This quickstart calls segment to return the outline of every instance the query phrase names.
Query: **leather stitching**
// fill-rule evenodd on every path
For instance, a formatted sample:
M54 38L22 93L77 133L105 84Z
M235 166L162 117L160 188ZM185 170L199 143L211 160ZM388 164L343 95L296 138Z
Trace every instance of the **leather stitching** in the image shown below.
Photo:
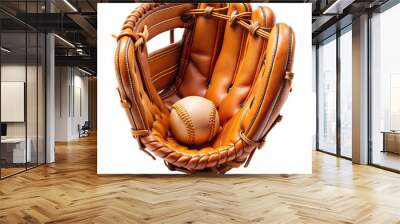
M176 79L177 81L175 88L175 92L179 92L178 90L180 87L185 77L186 72L187 68L188 67L190 62L191 52L190 50L192 46L193 42L194 31L196 28L197 23L194 23L193 28L193 29L189 31L190 30L186 29L183 38L183 46L181 52L180 68Z
M123 88L122 88L124 92L124 95L126 95L125 87L122 81L122 76L120 66L120 59L119 54L121 49L120 45L122 44L118 43L117 50L115 56L116 57L115 59L117 66L116 65L117 71L117 78L120 80L118 80L121 84ZM130 110L126 110L128 113L133 123L134 124L131 124L135 129L137 126L135 122L134 118L131 111ZM120 94L120 98L122 98L121 95L119 88L118 89L118 93Z
M179 16L175 17L173 17L169 19L162 21L159 22L153 25L149 28L148 29L149 33L150 33L152 29L165 23L167 23L174 20L181 20L181 17Z
M288 69L291 64L292 45L293 43L292 44L293 39L292 35L293 35L291 28L290 31L290 36L289 34L290 38L289 41L288 54L286 66L286 69L284 70L288 71Z
M161 91L163 91L160 95L161 98L164 99L168 97L177 92L177 88L174 84L173 86L169 87L166 87L170 89L166 89L168 90L164 92L164 90Z
M242 130L240 133L240 137L242 141L243 141L248 145L257 147L260 143L253 140L247 137L243 132Z
M166 73L161 76L160 76L156 79L155 79L152 81L154 85L156 83L161 79L165 77L171 77L166 81L169 82L165 85L170 85L173 80L173 77L171 78L172 75L170 75L176 73L176 69L171 71L167 73ZM163 86L162 88L168 88L168 86L166 87ZM158 93L160 96L161 97L160 93L158 91Z
M214 104L212 104L211 110L209 116L209 123L210 131L208 141L210 142L211 140L214 136L216 129L215 130L216 114L216 108Z
M238 75L239 69L242 65L244 62L243 58L247 51L249 43L248 42L246 36L247 36L246 32L243 32L242 34L240 47L239 52L239 54L236 65L231 82L231 86L232 85L235 83L237 75Z
M261 9L263 20L262 19L263 23L263 27L266 27L266 12L264 11L265 9L263 6Z
M129 47L131 43L131 39L128 38L127 46L125 50L125 66L127 67L125 67L129 81L130 89L132 92L132 96L135 107L140 115L141 116L139 116L142 122L143 122L142 114L139 113L141 113L139 109L138 105L136 101L136 98L134 94L134 86L132 80L132 78L130 74L129 68L129 64L128 53ZM145 126L141 127L137 124L136 123L136 128L142 128ZM133 120L135 120L135 116L133 116Z
M293 74L292 72L288 72L287 70L291 62L290 63L291 58L292 42L292 30L290 30L290 36L289 41L287 61L285 67L285 74L284 78L287 80L292 80L294 75ZM262 134L262 139L264 139L268 133L275 125L277 123L282 119L282 116L280 114L273 123L271 127L267 130L267 126L265 127L261 133L265 133L266 134ZM277 98L279 102L279 100L282 96L282 92L285 88L286 85L288 85L288 82L284 82L286 83L283 83L283 87L280 88L278 94L277 93L278 98ZM275 111L274 109L272 113ZM275 107L275 104L274 105Z
M287 59L285 67L285 71L288 71L288 68L290 64L291 51L292 39L292 33L290 30L289 39L289 43L287 55Z
M154 14L166 13L163 11L168 10L170 10L174 8L178 8L182 6L180 5L169 6L167 5L162 5L157 7L164 7L164 8L156 10L154 10L158 8L153 8L152 10L145 12L144 16L137 21L136 20L136 24L133 25L136 26L137 26L137 23L140 23L146 22L147 17L151 15L152 16L156 15Z
M223 39L223 33L220 32L224 32L219 29L217 29L216 38L215 36L214 45L214 51L212 54L211 60L210 61L209 70L207 74L207 80L210 80L214 69L218 54L217 50L221 47L221 40L223 43L222 37ZM221 26L222 21L218 19L217 22L217 27Z
M180 160L178 159L171 164L176 167L180 167L187 170L191 173L195 172L198 167L198 162L203 158L207 157L209 158L206 163L204 167L210 167L210 157L214 154L218 157L216 160L216 164L220 165L227 164L228 166L224 172L228 171L228 170L233 167L229 167L230 162L236 163L236 167L245 162L241 160L239 162L237 159L237 154L234 154L234 157L230 159L228 155L228 151L232 150L236 150L237 146L236 145L242 140L240 138L231 144L232 145L217 148L216 151L200 155L190 155L179 153L180 158L184 157L189 157L186 163L179 166L174 163ZM159 147L151 149L151 151L156 152L160 150L169 150L162 158L167 158L171 153L175 153L175 151L167 146L165 143L155 140L161 144ZM242 156L247 157L252 150L243 151ZM195 163L191 166L195 168L187 168L189 163ZM151 143L156 141L151 141L144 143L147 144ZM222 155L227 154L224 156Z
M275 27L277 28L276 32L276 39L274 45L274 50L272 58L272 60L270 63L269 69L268 72L268 77L266 77L266 82L265 87L263 92L261 101L258 106L256 114L258 114L260 110L264 100L268 86L270 75L272 71L274 63L275 63L275 59L277 51L279 40L279 25ZM247 134L252 127L257 117L258 116L255 116L249 126L246 132Z
M186 130L188 136L187 137L191 145L192 144L193 144L195 140L195 131L194 126L191 119L190 115L184 107L178 103L177 103L172 106L172 107L177 113L180 119L184 122Z
M181 46L181 44L180 46L179 44L171 48L169 48L163 51L159 52L156 54L154 54L148 57L148 61L149 63L158 60L158 59L175 52L179 50Z
M129 48L132 43L132 41L129 37L125 53L125 57L127 76L128 74L129 82L131 87L132 95L133 100L138 112L140 113L140 116L139 116L142 122L143 128L147 128L146 124L143 118L144 114L140 109L135 96L134 91L136 88L139 92L140 91L136 85L134 89L134 84L132 80L131 73L130 75L129 57L129 53L128 55ZM139 128L138 126L137 128Z
M170 67L169 67L152 76L153 83L154 82L156 81L167 74L169 74L177 70L177 65L175 65Z
M124 53L125 61L125 70L127 74L129 81L130 89L132 92L132 94L133 102L136 107L138 113L142 115L139 116L142 122L143 128L146 128L146 124L143 119L142 113L137 103L136 98L134 94L134 90L137 89L132 80L131 73L130 75L129 54L129 49L132 43L132 39L128 38L127 42L126 46L127 45L123 52ZM137 124L136 126L135 118L132 114L132 110L128 110L133 122L133 128L138 129L136 128L140 128ZM120 75L121 77L121 73L119 59L118 57L118 72ZM118 49L120 49L120 44L119 47Z
M155 83L161 79L165 77L167 77L176 72L177 70L178 69L174 69L169 71L165 73L164 73L161 75L160 75L151 81L154 83ZM169 80L173 79L173 77L169 79Z

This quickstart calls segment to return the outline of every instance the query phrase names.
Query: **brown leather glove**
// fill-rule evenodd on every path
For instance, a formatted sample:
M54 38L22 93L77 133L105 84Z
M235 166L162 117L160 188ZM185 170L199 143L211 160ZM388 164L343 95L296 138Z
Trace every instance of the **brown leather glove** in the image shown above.
M281 118L279 113L291 89L293 55L295 42L294 33L290 27L284 24L275 24L275 16L269 7L260 7L252 11L249 3L234 3L227 5L223 3L177 4L168 4L148 3L140 6L128 16L117 39L118 43L115 58L116 75L119 85L118 89L122 105L125 109L132 127L132 135L137 139L142 150L155 158L153 155L163 158L168 168L188 173L201 172L223 173L244 163L248 164L256 148L259 148L266 135ZM181 98L194 95L204 97L214 102L218 110L221 127L213 141L201 148L191 148L176 141L170 133L169 115L171 105ZM148 55L146 42L160 33L176 28L185 28L182 40Z

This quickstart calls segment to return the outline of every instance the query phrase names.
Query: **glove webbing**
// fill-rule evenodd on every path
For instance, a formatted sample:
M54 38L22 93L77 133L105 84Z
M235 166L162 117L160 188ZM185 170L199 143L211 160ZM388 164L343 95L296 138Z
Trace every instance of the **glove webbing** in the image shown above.
M184 16L207 16L207 17L211 16L228 21L232 26L235 23L239 24L245 28L253 35L257 34L257 35L267 39L271 36L269 32L272 28L263 27L259 26L258 22L251 21L249 18L251 17L251 12L233 13L233 14L229 16L224 14L219 13L220 11L224 11L228 9L228 7L218 8L214 8L209 6L203 9L195 9L189 10L184 13Z

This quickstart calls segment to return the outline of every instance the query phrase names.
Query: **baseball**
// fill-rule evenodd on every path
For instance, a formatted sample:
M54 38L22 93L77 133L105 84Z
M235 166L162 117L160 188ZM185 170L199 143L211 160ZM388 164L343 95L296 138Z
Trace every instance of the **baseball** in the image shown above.
M170 119L171 131L177 140L187 145L201 145L210 142L218 131L220 124L218 112L213 102L205 98L197 96L189 96L180 100L173 104L170 114Z

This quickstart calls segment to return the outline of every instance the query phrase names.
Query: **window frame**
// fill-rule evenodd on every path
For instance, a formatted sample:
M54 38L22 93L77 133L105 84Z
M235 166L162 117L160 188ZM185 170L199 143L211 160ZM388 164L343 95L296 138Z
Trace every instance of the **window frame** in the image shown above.
M331 35L320 41L316 45L316 151L322 152L328 154L349 160L353 158L342 155L341 144L341 119L340 115L341 109L340 107L341 103L341 99L340 95L341 91L340 87L341 83L340 48L340 37L348 32L352 32L352 23L348 24ZM320 148L319 137L320 136L319 123L320 118L319 115L319 92L320 88L319 83L320 74L319 73L319 61L320 57L318 51L321 44L325 44L331 41L336 41L336 62L335 60L336 66L336 104L336 151L333 153L326 150Z
M373 119L372 106L373 108L372 96L373 92L372 83L373 76L372 71L372 52L373 54L372 43L372 22L373 14L376 13L381 14L395 6L400 4L397 0L388 0L383 4L376 8L368 11L368 22L367 20L368 26L367 36L368 42L368 50L367 59L368 63L367 74L368 83L367 90L368 94L367 98L368 103L367 107L368 107L367 113L368 121L367 127L368 137L368 142L367 163L368 165L379 168L385 170L397 173L400 173L400 170L379 164L373 162L373 129L372 122L373 124Z

